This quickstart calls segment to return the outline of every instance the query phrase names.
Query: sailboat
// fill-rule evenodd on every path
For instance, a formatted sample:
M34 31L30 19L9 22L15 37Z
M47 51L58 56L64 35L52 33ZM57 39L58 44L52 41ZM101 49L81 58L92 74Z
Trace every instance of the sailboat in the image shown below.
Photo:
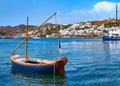
M12 62L12 66L19 68L23 70L25 70L29 72L29 71L32 72L48 73L54 72L55 74L59 74L63 75L65 72L64 67L67 62L67 57L65 56L58 58L50 60L35 58L28 57L28 40L35 31L41 28L43 24L44 24L51 18L55 15L57 14L55 13L52 15L44 22L39 26L33 30L33 31L29 36L28 33L28 18L27 18L26 33L26 38L18 44L18 46L13 50L14 54L12 54L10 58ZM25 55L22 56L20 55L15 54L15 52L25 41L26 43L26 48L25 52L26 51ZM61 47L59 42L59 47L60 45L59 49Z

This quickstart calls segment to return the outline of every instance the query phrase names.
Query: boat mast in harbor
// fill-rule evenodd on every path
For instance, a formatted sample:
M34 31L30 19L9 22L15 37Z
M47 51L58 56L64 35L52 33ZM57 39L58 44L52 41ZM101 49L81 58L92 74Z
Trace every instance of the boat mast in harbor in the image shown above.
M28 18L27 16L27 20L26 29L26 43L25 54L25 58L28 59Z
M104 39L102 40L111 40L115 41L116 40L120 40L120 29L119 24L118 20L119 22L118 17L118 5L116 3L116 18L114 22L113 20L113 25L111 27L107 28L107 32L108 30L107 34L104 34L102 38Z

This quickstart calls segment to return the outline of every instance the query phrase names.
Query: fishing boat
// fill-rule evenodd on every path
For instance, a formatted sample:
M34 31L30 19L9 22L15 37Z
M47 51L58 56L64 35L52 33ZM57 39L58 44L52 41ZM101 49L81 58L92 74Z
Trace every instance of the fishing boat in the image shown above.
M118 7L116 4L116 22L115 20L116 24L116 27L113 27L107 28L107 33L103 34L103 37L102 37L104 41L109 40L111 41L115 41L120 40L120 27L117 26L118 19L117 15L118 13L118 9L117 11Z
M28 56L28 40L35 31L36 33L36 30L40 29L42 26L44 24L51 18L55 15L57 14L55 12L53 15L48 18L48 19L39 26L33 30L33 31L29 36L28 33L28 17L27 19L26 32L26 36L24 40L19 43L17 47L13 50L14 54L13 55L12 54L10 58L12 62L12 66L19 68L23 70L25 70L29 72L36 72L45 73L49 73L54 72L55 74L59 74L63 75L65 73L64 68L64 67L67 62L67 58L68 57L64 56L60 58L57 58L52 60L42 59L36 58L32 58ZM15 51L25 42L26 44L26 48L25 48L26 50L25 55L21 56L23 55L19 55L15 54ZM61 48L60 42L59 44L59 48Z
M103 36L103 40L112 40L110 41L114 40L113 41L117 40L115 41L120 40L120 28L118 27L111 27L113 28L108 28L108 33L104 35Z

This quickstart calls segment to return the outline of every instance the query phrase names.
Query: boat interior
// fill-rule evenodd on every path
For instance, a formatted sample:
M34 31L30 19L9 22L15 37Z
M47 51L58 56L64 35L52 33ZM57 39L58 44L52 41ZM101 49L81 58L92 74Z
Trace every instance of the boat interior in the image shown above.
M14 60L20 62L24 63L37 64L51 64L55 63L55 60L48 60L44 59L32 58L26 59L25 56L21 56L15 55L15 56ZM16 59L16 57L17 57L17 58Z

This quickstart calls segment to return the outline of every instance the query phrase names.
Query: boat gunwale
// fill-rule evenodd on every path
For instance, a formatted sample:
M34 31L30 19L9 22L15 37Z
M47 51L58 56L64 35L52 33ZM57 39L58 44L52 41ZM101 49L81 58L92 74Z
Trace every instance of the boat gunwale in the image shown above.
M41 64L28 63L23 62L19 61L16 61L15 58L24 58L23 56L18 56L16 57L16 55L12 55L10 59L15 63L20 64L18 65L31 66L50 66L55 65L55 64L57 61L50 63L46 63L44 62L46 64L40 63ZM63 59L59 59L58 61L62 60Z

